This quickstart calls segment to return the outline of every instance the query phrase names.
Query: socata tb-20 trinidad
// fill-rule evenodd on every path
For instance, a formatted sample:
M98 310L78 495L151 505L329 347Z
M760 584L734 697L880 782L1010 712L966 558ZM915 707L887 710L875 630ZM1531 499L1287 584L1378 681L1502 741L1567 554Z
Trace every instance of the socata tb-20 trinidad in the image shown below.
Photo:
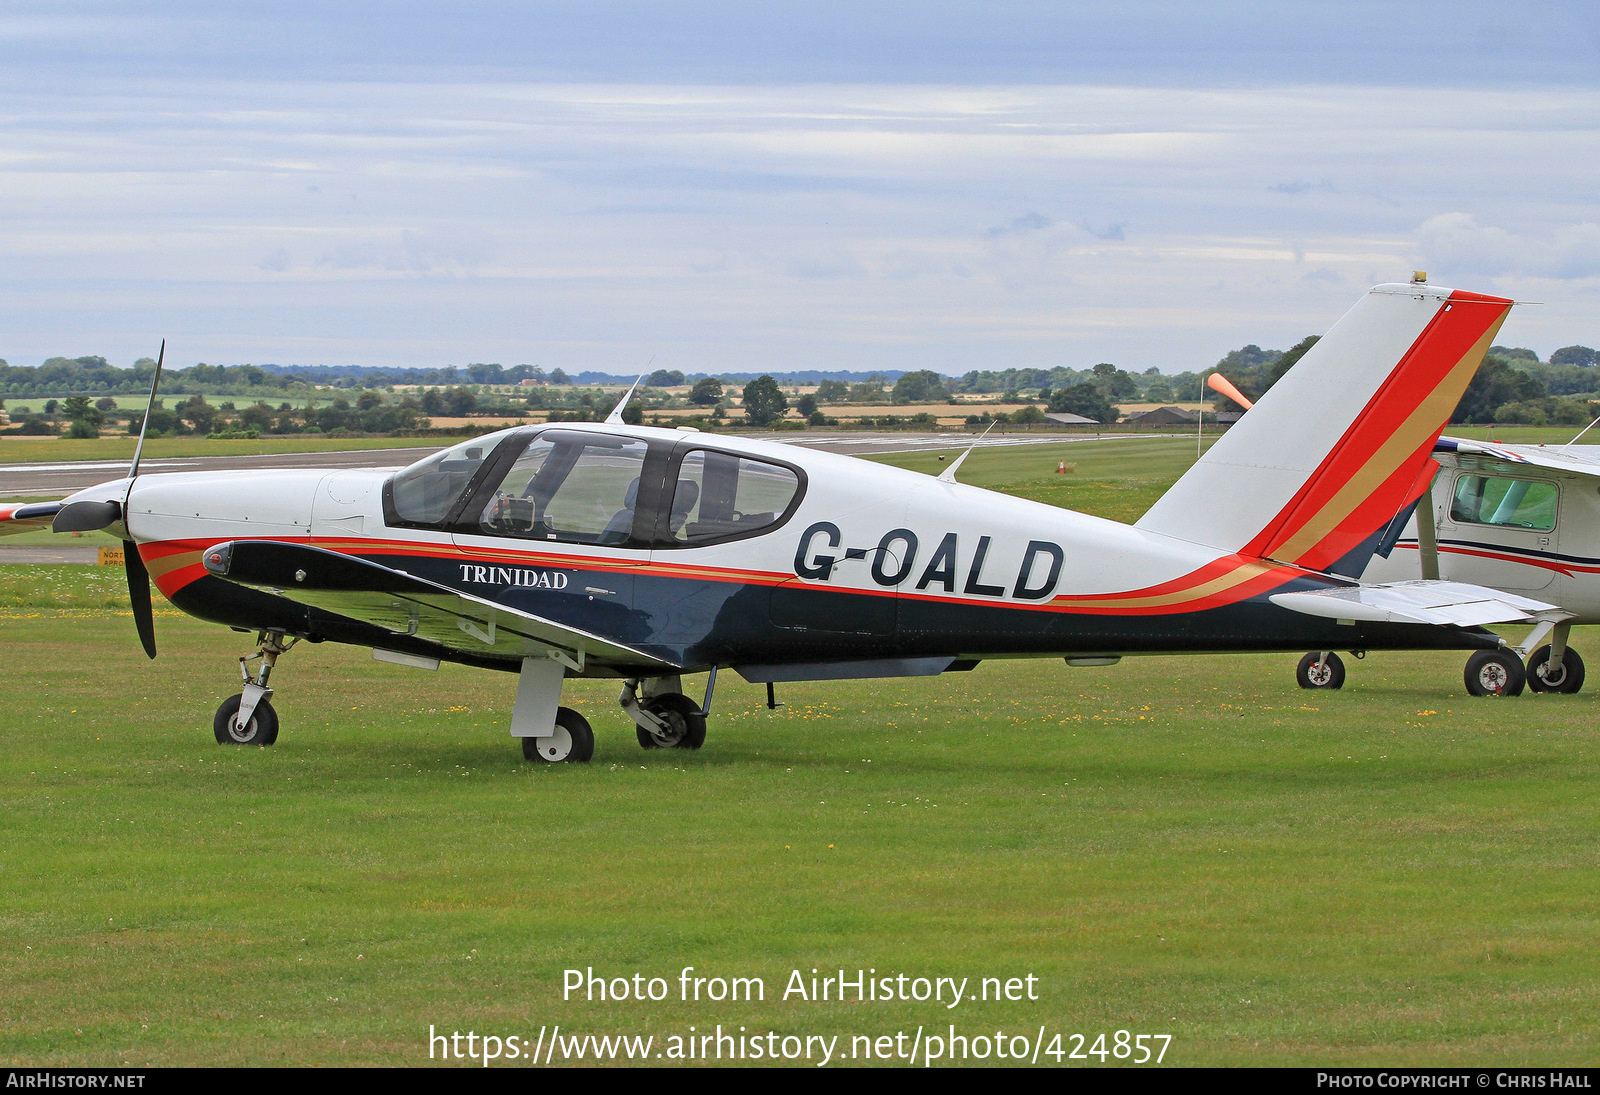
M588 761L594 748L590 724L559 701L566 676L621 678L621 701L643 747L700 747L718 667L770 685L789 681L937 675L991 658L1061 656L1071 665L1105 665L1129 654L1450 647L1509 657L1483 625L1550 615L1544 603L1455 582L1356 582L1384 531L1428 489L1433 445L1513 302L1413 283L1374 287L1133 527L958 484L955 464L938 477L758 440L605 423L518 427L466 441L400 471L266 471L136 475L90 488L59 502L0 509L0 527L50 522L57 531L105 528L123 538L136 622L147 653L155 655L148 580L185 613L258 634L260 668L214 716L218 742L271 745L279 731L268 679L278 657L300 639L368 646L380 660L430 668L445 660L520 673L510 728L529 760ZM709 672L701 701L683 695L683 676Z

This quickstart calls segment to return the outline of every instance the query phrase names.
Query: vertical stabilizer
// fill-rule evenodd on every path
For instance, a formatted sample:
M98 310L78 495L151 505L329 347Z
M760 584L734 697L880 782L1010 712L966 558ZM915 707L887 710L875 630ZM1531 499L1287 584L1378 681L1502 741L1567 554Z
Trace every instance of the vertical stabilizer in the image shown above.
M1414 500L1434 444L1510 310L1511 300L1416 284L1396 284L1373 287L1136 524L1140 528L1243 554L1297 564L1312 569L1358 573L1395 514Z

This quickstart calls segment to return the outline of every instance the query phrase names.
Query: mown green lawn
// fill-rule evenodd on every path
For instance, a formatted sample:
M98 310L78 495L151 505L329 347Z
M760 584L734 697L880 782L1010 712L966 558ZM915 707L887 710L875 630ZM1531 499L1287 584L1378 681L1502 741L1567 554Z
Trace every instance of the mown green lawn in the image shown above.
M209 727L251 639L165 610L156 618L160 659L143 659L115 568L0 566L0 1060L8 1064L426 1063L428 1027L529 1038L558 1022L565 1033L670 1035L713 1030L881 1036L916 1030L1045 1035L1170 1033L1167 1064L1590 1064L1599 1048L1600 774L1592 694L1469 700L1461 685L1461 653L1375 653L1350 667L1344 691L1308 694L1293 686L1293 655L1129 659L1109 669L1069 669L1056 660L996 662L940 678L779 686L780 710L767 712L762 689L722 674L706 747L697 753L640 751L607 682L573 682L566 697L595 723L598 751L589 766L524 764L507 733L515 678L451 666L432 673L374 663L363 650L303 644L284 657L274 678L283 736L270 750L216 746ZM1135 490L1159 491L1186 463L1172 441L1148 440L974 453L961 478L1026 491L1080 490L1133 514ZM780 999L793 969L936 977L1037 977L1038 1001L844 1004ZM604 976L662 976L673 990L663 1003L561 1000L563 970L592 968ZM765 1002L678 1002L679 969L765 979ZM1580 629L1573 644L1588 655L1600 634Z

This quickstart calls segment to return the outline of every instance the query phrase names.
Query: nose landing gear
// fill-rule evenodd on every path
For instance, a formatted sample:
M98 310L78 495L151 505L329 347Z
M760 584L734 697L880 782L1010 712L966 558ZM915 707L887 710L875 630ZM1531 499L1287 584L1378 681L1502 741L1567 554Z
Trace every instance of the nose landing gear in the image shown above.
M275 743L279 729L278 716L269 701L274 691L266 685L278 657L299 642L299 636L285 641L285 633L281 631L265 631L258 636L258 652L254 655L240 658L240 668L244 683L242 692L224 701L214 715L214 735L219 744L269 746ZM262 661L257 675L253 680L247 663L257 658Z

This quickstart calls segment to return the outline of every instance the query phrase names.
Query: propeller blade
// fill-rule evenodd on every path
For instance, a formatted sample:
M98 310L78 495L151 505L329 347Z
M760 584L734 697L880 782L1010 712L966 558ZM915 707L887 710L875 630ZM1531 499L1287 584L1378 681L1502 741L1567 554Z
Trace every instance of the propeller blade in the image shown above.
M54 533L93 531L103 529L119 520L122 513L121 505L115 501L81 501L62 507L52 520L51 529Z
M161 345L153 377L150 395L142 422L134 455L131 462L128 477L130 481L129 492L131 497L132 480L137 477L143 448L148 428L148 421L150 414L154 409L155 398L158 390L164 360L165 340L163 338Z
M124 541L124 562L133 614L138 634L144 650L149 658L154 659L156 654L149 575L133 541Z

